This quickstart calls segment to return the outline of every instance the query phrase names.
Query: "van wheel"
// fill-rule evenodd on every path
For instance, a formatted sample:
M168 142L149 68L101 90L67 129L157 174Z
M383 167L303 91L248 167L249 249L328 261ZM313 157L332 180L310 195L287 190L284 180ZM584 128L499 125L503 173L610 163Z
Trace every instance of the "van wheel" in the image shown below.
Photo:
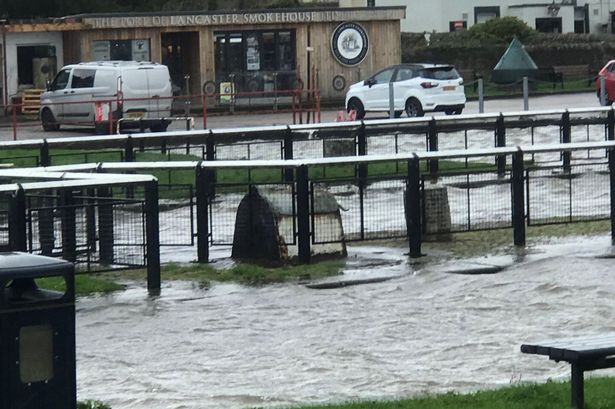
M402 115L404 111L400 110L398 110L394 112L394 117L396 118L400 118Z
M354 110L356 111L356 119L359 120L363 119L365 116L365 112L364 107L360 100L356 98L352 98L348 103L347 110L347 112L351 112L349 111Z
M422 117L424 114L421 103L415 98L411 98L406 101L405 111L408 117Z
M51 131L58 131L60 128L60 126L56 121L52 113L49 109L46 109L42 111L41 116L42 127L44 131L48 132Z
M446 111L445 109L445 114L448 115L460 115L462 113L463 109L447 109Z

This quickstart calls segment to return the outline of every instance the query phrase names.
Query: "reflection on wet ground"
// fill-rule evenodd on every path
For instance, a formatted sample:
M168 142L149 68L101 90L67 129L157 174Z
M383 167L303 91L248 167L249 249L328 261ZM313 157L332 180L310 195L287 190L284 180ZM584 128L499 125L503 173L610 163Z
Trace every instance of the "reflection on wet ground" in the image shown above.
M311 289L300 283L253 287L219 283L206 290L187 282L165 283L161 297L149 298L142 284L132 283L126 291L107 296L89 297L78 300L77 320L78 392L80 399L102 399L115 409L166 408L222 408L265 407L362 399L405 397L423 392L462 391L501 386L520 381L541 381L568 376L569 366L519 353L520 343L549 337L601 333L615 330L613 260L601 256L611 253L610 236L533 241L523 255L513 254L459 261L437 262L430 258L414 263L404 253L407 249L352 245L342 279L354 280L390 276L392 280L331 289ZM450 274L475 267L498 266L503 270L495 275ZM221 248L217 256L225 260L225 249Z

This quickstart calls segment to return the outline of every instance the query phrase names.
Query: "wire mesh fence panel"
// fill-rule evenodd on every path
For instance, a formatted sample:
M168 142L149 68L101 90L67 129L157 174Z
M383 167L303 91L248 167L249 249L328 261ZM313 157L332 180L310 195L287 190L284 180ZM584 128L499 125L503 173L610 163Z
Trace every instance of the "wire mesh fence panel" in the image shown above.
M565 173L558 169L550 168L528 170L526 174L527 181L528 225L538 225L582 221L607 219L610 215L610 198L609 177L606 164L587 164L574 166L570 173Z
M123 201L113 203L113 264L127 266L145 266L145 247L146 243L145 224L145 204L141 201Z
M255 142L245 143L223 144L218 144L216 147L216 160L256 160L271 159L275 160L282 159L282 141L275 141L273 142Z
M103 271L120 268L145 266L145 221L144 202L136 200L124 200L77 196L73 197L74 204L63 204L58 196L28 196L27 220L28 250L33 253L65 258L76 263L78 271ZM108 209L103 215L101 208Z
M452 232L459 232L492 229L508 227L512 226L511 209L510 174L499 177L495 174L483 173L467 173L467 174L443 176L438 178L438 183L442 186L446 187ZM432 183L426 180L425 184Z
M50 151L50 159L51 165L59 165L79 163L116 162L120 162L124 160L124 152L121 150L113 150L91 151L75 150L74 152L56 151Z
M398 153L405 153L421 151L426 151L427 149L426 137L424 133L418 134L409 134L401 133L395 135L396 145Z
M362 211L361 191L354 178L344 182L334 183L319 182L313 184L313 189L324 189L331 193L337 202L344 236L346 241L362 240ZM319 228L319 226L314 226L314 243L323 243L335 240L334 235L327 235L325 230Z
M572 127L571 136L572 143L591 142L601 142L607 140L607 133L604 125L581 125ZM576 150L571 152L571 158L574 160L585 160L602 159L606 158L606 149L589 149L587 150Z
M5 248L9 246L9 238L8 217L8 211L2 209L3 205L0 202L0 248L5 247Z
M325 139L314 139L310 140L293 141L293 155L295 159L323 158L324 147L324 143Z
M572 179L572 183L571 212L573 221L596 220L608 219L610 216L610 184L608 168L608 164L604 163L600 164L590 164L577 166L581 176Z
M40 163L38 155L29 155L23 156L17 152L11 152L10 157L0 158L0 164L9 164L16 167L38 167Z
M464 149L468 146L468 142L466 139L466 135L464 131L456 131L452 132L438 132L438 150L453 150Z
M405 179L395 179L383 180L370 178L368 183L363 192L363 236L365 240L374 239L384 239L402 237L406 236L406 228L404 202Z
M218 193L209 201L210 245L232 245L237 211L242 200L249 191L249 185L230 185L216 184L216 190L233 190L230 192L222 193Z
M195 242L195 222L194 211L195 205L194 190L192 185L159 185L159 241L161 246L192 246Z

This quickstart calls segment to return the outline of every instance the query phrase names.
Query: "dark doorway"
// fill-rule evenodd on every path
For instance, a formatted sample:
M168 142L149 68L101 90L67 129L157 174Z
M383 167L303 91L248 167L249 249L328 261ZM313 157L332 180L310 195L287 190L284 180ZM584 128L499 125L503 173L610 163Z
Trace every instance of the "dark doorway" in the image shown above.
M536 30L540 32L553 33L562 33L562 19L558 17L559 18L536 18L535 22L536 24Z
M168 67L173 85L174 93L186 95L191 94L198 94L200 91L200 77L199 62L198 58L200 54L199 45L199 38L197 32L173 32L161 34L162 56L162 63ZM190 89L186 89L187 83Z

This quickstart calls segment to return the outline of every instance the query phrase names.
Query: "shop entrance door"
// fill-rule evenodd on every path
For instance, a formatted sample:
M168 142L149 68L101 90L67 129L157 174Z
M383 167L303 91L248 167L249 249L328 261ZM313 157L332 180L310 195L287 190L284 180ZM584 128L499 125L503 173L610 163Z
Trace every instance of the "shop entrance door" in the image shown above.
M171 79L173 84L174 94L178 95L192 95L199 94L200 90L200 83L199 58L200 51L199 46L199 37L197 32L171 32L171 33L161 33L162 55L162 63L168 67Z

